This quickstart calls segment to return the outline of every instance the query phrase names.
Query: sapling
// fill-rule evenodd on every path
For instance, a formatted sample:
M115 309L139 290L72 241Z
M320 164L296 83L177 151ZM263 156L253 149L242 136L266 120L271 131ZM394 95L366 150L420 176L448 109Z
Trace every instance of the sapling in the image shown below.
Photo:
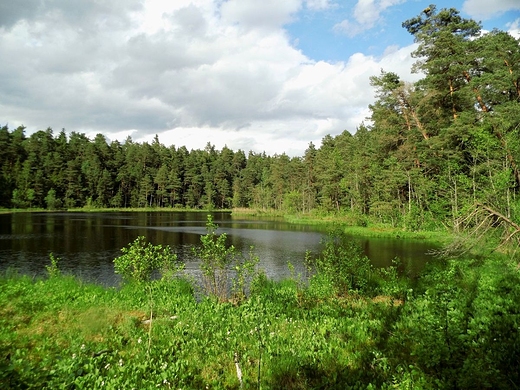
M174 254L169 246L155 245L145 241L145 237L140 236L126 247L121 249L122 255L114 259L115 272L122 275L124 281L132 281L138 283L149 282L154 271L161 269L163 276L171 277L182 270L184 265L179 262L176 254Z
M46 268L47 274L49 278L53 278L57 277L61 275L61 271L58 266L58 264L61 259L57 257L56 258L52 252L48 254L51 262L51 264L46 266Z
M202 272L202 279L203 287L208 295L215 297L222 302L228 298L228 290L230 285L235 298L242 301L245 297L247 284L252 278L259 259L253 252L253 248L250 247L249 258L245 259L239 254L233 245L228 246L226 243L227 237L226 233L219 234L215 233L218 227L213 221L213 217L208 215L206 224L207 234L201 237L201 246L192 249L195 256L201 260L200 268ZM235 273L235 277L231 278L231 273Z

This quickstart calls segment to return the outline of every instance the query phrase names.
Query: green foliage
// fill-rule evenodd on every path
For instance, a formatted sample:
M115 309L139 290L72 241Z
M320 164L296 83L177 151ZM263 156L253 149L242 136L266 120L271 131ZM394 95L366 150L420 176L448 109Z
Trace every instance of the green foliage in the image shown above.
M317 273L311 277L309 283L308 288L306 291L306 297L312 301L318 300L316 301L325 300L336 296L339 294L339 290L337 286L328 274L324 273Z
M218 227L213 221L212 216L208 215L206 224L207 234L200 237L201 246L193 248L194 255L201 259L202 282L206 293L224 301L227 297L229 279L228 276L229 268L234 261L237 254L234 246L227 246L226 242L227 236L225 233L218 235L216 231Z
M346 296L332 295L318 273L308 290L293 279L274 283L258 273L251 287L251 294L240 305L209 299L195 300L193 287L186 279L158 280L149 284L152 291L153 319L149 317L150 291L137 284L125 284L119 289L109 289L80 282L74 278L61 276L43 280L13 275L0 277L0 388L206 388L235 389L240 387L235 364L241 365L243 388L375 388L390 389L487 388L506 389L519 387L520 315L517 304L520 297L520 273L507 259L496 256L485 260L462 259L432 262L412 291L406 289L406 298L399 301L359 293ZM398 280L397 263L385 276L387 281Z
M125 281L130 282L142 283L150 281L154 271L160 270L164 278L170 278L182 270L184 265L179 262L176 255L169 246L155 245L146 242L145 237L139 236L135 241L131 243L126 247L121 249L122 255L114 259L115 272L121 275Z
M423 277L415 298L409 300L399 320L395 325L389 346L399 351L398 359L408 354L411 364L433 383L441 384L445 387L467 389L479 387L494 388L506 388L519 383L518 368L518 347L520 340L518 328L520 318L517 306L512 303L520 292L519 284L520 276L517 270L502 260L497 259L482 261L456 259L431 265Z
M230 289L234 300L240 301L244 299L246 295L249 283L254 275L259 259L253 252L253 248L250 248L248 259L238 253L233 245L228 246L226 242L228 236L224 233L220 234L216 233L218 227L213 221L212 215L208 215L206 224L207 234L200 237L201 246L192 248L194 255L201 260L200 268L202 272L202 282L205 293L222 301L227 300Z
M55 210L61 208L61 200L57 199L56 196L56 192L54 189L50 189L47 194L47 195L44 199L47 209L51 210Z
M378 286L379 284L378 290L382 295L391 297L398 300L405 300L411 291L411 281L407 276L400 273L399 268L401 264L400 260L396 258L392 262L392 266L382 268L377 270L377 276L379 279Z
M373 269L368 258L363 255L358 245L351 240L347 235L337 231L332 231L328 235L324 242L324 248L319 256L313 259L309 257L306 260L308 268L311 274L311 285L312 289L325 289L339 295L348 295L349 293L356 292L366 293L374 288Z
M60 276L61 276L61 270L60 270L58 265L60 261L60 258L54 256L53 252L49 253L49 258L52 264L45 266L48 278L54 278Z
M258 274L257 267L259 260L258 256L253 252L254 248L251 245L249 252L248 258L245 258L238 262L234 267L234 275L232 279L232 285L231 292L233 299L237 302L241 302L245 300L249 291L251 283Z
M152 208L226 209L232 206L277 214L284 214L344 217L343 222L357 226L381 224L409 231L458 229L458 221L477 201L505 214L511 216L520 186L520 113L518 81L520 77L520 46L517 39L506 32L497 30L482 35L480 23L462 17L456 8L438 9L433 5L402 25L416 39L417 49L412 55L418 60L411 70L420 70L424 77L415 83L408 82L394 73L383 70L369 79L375 93L375 101L370 106L370 126L360 124L354 136L348 130L335 136L326 135L318 148L312 142L301 157L290 157L285 154L268 156L264 153L233 151L226 147L218 150L209 142L203 150L189 150L161 144L157 136L152 143L135 143L129 136L124 143L110 142L100 133L93 139L75 132L54 134L52 129L40 130L26 138L23 126L10 131L7 126L0 127L0 206L24 208Z

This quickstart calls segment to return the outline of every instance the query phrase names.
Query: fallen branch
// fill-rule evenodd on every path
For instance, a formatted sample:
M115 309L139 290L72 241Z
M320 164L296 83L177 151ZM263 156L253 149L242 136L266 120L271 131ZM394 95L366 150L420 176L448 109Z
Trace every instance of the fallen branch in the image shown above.
M515 229L515 231L520 231L520 225L516 223L509 218L485 205L477 203L477 207L480 207L485 210L489 212L489 214L496 216L499 219Z
M459 256L467 252L480 243L482 239L492 231L501 228L503 231L503 237L497 248L504 246L507 244L515 246L515 250L520 247L520 224L498 211L488 206L481 203L476 203L470 212L456 220L456 225L462 227L463 234L455 241L446 247L439 250L433 251L429 253L437 256L448 257Z

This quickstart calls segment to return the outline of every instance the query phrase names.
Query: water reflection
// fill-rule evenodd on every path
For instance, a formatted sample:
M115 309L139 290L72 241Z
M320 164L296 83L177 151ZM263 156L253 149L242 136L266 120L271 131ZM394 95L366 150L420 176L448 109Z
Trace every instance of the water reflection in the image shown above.
M197 260L193 258L190 247L200 244L200 236L206 233L205 228L207 213L160 212L146 213L77 213L57 212L53 213L21 213L0 215L0 269L13 268L24 274L36 275L44 273L51 252L62 259L60 267L63 271L72 273L84 279L108 285L117 285L120 279L114 274L113 259L121 254L120 250L139 236L143 236L154 244L170 245L182 260L186 262L188 270L195 271L198 267ZM315 227L289 224L282 220L234 218L228 213L213 213L214 222L219 225L219 232L228 234L229 243L246 254L252 245L260 260L260 265L270 278L279 279L289 276L288 261L293 264L297 272L304 273L303 261L307 250L319 254L324 233ZM376 266L388 266L396 255L416 267L426 261L425 252L431 248L423 243L410 241L352 238L360 243L364 251Z

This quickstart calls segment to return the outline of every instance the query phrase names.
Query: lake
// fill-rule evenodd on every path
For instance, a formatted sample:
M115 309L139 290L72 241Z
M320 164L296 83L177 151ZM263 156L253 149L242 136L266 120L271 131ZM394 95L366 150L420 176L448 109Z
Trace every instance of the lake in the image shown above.
M23 274L34 275L45 275L45 265L49 264L49 252L62 259L59 265L62 271L73 274L83 279L109 286L117 285L121 279L114 273L113 260L121 254L120 250L139 236L143 236L154 245L161 244L170 246L186 264L187 272L196 273L198 269L198 262L191 253L191 247L200 244L200 238L206 231L207 212L107 212L99 213L51 212L39 213L24 213L0 214L0 270L14 269ZM217 233L227 233L229 243L246 254L252 245L260 260L260 266L270 278L277 280L290 276L288 261L294 266L296 273L305 273L304 261L306 250L316 254L321 251L321 242L326 233L321 227L287 223L282 219L250 217L236 217L224 212L213 212L214 221L219 227ZM408 268L414 270L421 269L429 257L425 254L433 245L420 241L353 237L376 267L389 266L395 257L399 257Z

